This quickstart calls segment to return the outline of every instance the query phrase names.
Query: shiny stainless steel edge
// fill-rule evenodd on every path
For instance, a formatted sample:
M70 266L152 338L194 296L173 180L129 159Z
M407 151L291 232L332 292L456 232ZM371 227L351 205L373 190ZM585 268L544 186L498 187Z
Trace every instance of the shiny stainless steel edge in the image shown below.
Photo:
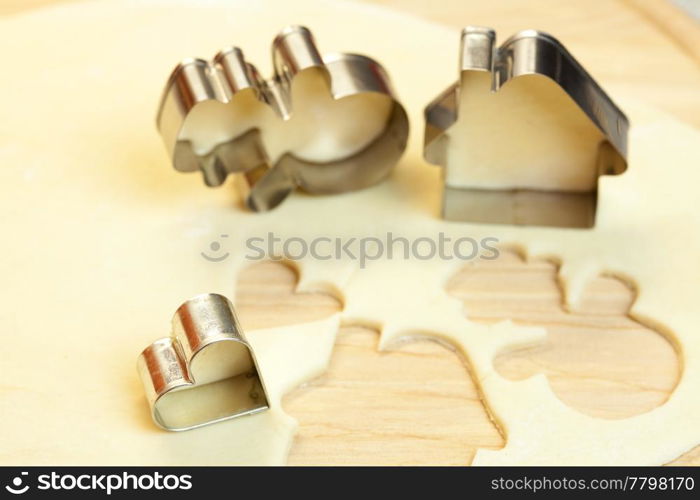
M267 395L254 353L243 333L232 305L226 297L216 294L202 294L188 300L178 308L172 319L172 332L171 336L156 340L141 353L137 360L137 369L143 385L154 423L164 429L174 431L188 430L221 421L266 410L269 406ZM169 425L160 413L160 404L164 397L177 391L186 390L196 390L196 381L191 370L191 363L199 353L203 352L209 347L222 342L235 342L245 347L252 367L251 371L245 375L250 381L249 405L231 414L209 418L186 425L176 426Z
M268 210L278 205L296 186L314 194L330 194L364 188L379 182L388 175L405 150L408 136L408 119L404 108L395 97L388 75L381 65L368 57L352 54L334 54L321 57L309 29L293 25L283 30L272 42L274 76L264 80L254 66L246 61L241 49L233 47L220 51L211 61L200 59L187 59L176 67L169 78L158 109L157 126L175 169L182 172L201 171L207 186L220 186L230 173L240 173L246 206L256 211ZM198 104L208 101L228 103L240 92L253 92L260 101L266 103L283 120L289 119L293 111L289 88L296 74L311 68L317 68L325 73L330 82L331 94L334 99L367 92L384 94L392 99L392 110L383 132L368 146L354 155L328 162L319 163L303 160L287 153L272 166L268 162L259 130L254 129L220 144L209 154L197 155L188 140L181 140L180 134L189 112Z
M496 32L490 28L471 26L462 30L460 56L460 74L469 71L483 71L492 73L492 91L496 92L507 82L523 75L543 75L555 82L573 100L605 137L605 141L597 145L598 157L595 167L599 175L615 175L623 173L627 168L627 141L629 122L624 113L557 39L546 33L534 30L524 30L507 39L500 47L496 47ZM589 193L570 193L529 190L491 190L458 188L445 184L443 196L443 218L460 221L567 227L590 227L594 226L597 191ZM459 80L435 98L425 109L424 157L430 163L449 168L447 158L448 137L445 133L458 120L460 85ZM515 213L515 207L529 205L531 215ZM489 206L485 211L481 200ZM568 214L555 213L564 209Z

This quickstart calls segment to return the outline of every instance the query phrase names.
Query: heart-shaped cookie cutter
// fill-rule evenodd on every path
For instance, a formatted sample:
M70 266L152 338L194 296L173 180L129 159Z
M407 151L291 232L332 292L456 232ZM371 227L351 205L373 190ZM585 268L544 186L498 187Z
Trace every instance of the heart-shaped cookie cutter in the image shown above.
M442 93L425 108L424 156L428 162L444 167L443 217L450 220L475 222L570 227L593 227L595 220L598 178L602 175L618 175L626 170L628 121L625 115L561 43L549 34L533 30L520 31L497 47L494 29L467 26L462 32L460 58L460 80ZM571 151L578 155L581 174L571 173L573 163L553 165L544 179L533 176L532 165L519 156L528 145L544 139L536 125L521 122L519 128L509 129L507 125L515 112L529 101L542 103L559 91L565 92L558 101L563 107L551 106L543 111L553 117L553 131L565 129L570 117L561 114L576 115L578 129L570 128L567 145L580 141L580 151ZM533 88L545 88L545 97L524 91L519 95L510 92L511 101L500 99L498 106L485 102L501 96L517 80L521 83L529 78ZM470 140L475 142L465 147L477 152L462 156L474 161L463 162L455 161L454 150ZM581 175L575 182L589 186L560 189L552 178L561 176L565 183L573 184L572 175ZM466 135L455 137L457 120L471 120L472 129L466 128ZM529 159L535 163L549 156L546 147ZM471 82L481 79L484 90L479 96ZM468 98L472 99L472 109L460 111L460 104ZM508 164L499 175L494 171L503 166L495 157ZM590 134L577 138L577 132L585 128ZM552 83L553 90L542 86ZM538 123L547 123L548 116Z
M262 79L255 66L245 61L242 50L234 47L219 52L212 61L189 58L178 65L169 78L158 110L157 125L175 169L182 172L202 171L206 186L220 186L230 173L237 173L244 191L245 204L255 212L276 208L297 186L311 194L329 194L361 189L377 183L386 177L405 150L408 133L408 120L405 110L394 96L387 73L376 61L364 56L344 53L321 57L308 28L293 26L285 29L275 39L272 47L274 74L269 80ZM305 113L304 102L293 102L293 89L297 80L313 80L312 73L323 81L323 86L308 84L337 103L362 96L373 101L366 104L364 111L336 118L316 106L304 127L292 126L285 128L280 123L292 121L295 114ZM325 153L308 154L314 133L320 137L317 149L325 147ZM333 137L334 127L342 129L341 137ZM344 109L350 114L354 103L348 101ZM299 129L309 130L308 136L299 137ZM217 112L215 106L226 106Z
M232 418L257 413L268 409L268 399L253 351L243 334L232 305L226 297L216 294L203 294L188 300L178 308L172 320L172 335L155 341L140 354L137 363L137 369L145 389L153 420L161 428L174 431L186 430Z

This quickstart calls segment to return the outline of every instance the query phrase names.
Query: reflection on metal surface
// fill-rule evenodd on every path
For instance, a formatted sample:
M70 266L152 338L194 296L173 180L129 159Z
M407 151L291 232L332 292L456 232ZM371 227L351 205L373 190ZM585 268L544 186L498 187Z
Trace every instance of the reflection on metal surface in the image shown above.
M386 177L405 150L408 131L408 120L404 109L394 97L388 76L378 62L366 57L352 54L320 55L309 30L302 27L289 27L281 32L273 42L274 76L264 80L254 66L246 61L240 48L230 48L219 52L213 60L189 59L178 65L169 78L158 112L157 125L175 169L182 172L201 171L207 186L220 186L230 173L238 173L247 207L258 212L277 207L297 186L313 194L329 194L359 189L373 185ZM307 96L297 102L292 98L296 88L306 87ZM313 145L326 149L325 155L304 154ZM357 98L366 100L366 113L357 111ZM345 148L332 147L345 142Z
M469 27L463 30L460 60L460 79L426 107L424 157L430 162L444 167L443 217L450 220L477 222L568 227L593 227L595 220L598 176L620 174L626 170L628 119L561 43L548 34L532 30L520 31L497 48L493 29ZM566 147L542 131L547 128L577 146L577 164L560 163L542 168L538 163L547 155L547 140L552 150ZM562 96L547 104L547 94L562 92ZM483 94L475 95L478 82L485 82ZM472 104L470 109L459 109L468 98ZM468 152L460 157L454 152L461 147ZM509 122L519 118L518 124L508 129ZM457 127L464 120L470 127ZM540 94L528 91L536 88ZM566 130L571 122L576 125ZM578 133L586 127L585 134Z
M144 386L154 422L162 428L175 431L186 430L227 419L260 412L269 408L265 389L250 344L246 341L231 304L225 297L215 294L204 294L186 301L176 312L172 321L172 336L158 339L142 352L138 359L137 366L140 377Z

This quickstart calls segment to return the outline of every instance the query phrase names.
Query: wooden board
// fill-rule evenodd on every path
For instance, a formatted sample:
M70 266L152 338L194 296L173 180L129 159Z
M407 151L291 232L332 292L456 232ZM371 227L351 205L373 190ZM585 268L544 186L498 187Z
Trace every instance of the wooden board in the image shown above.
M376 352L378 333L357 327L341 329L328 373L286 397L284 406L301 424L290 458L291 464L469 464L477 447L497 449L505 439L493 424L465 365L456 353L435 341L415 340L385 352ZM658 332L629 318L626 313L635 295L626 285L611 277L601 277L590 284L582 309L571 313L562 309L555 263L540 261L526 263L514 252L505 252L499 261L469 265L452 279L447 290L463 301L473 320L489 322L507 318L526 325L540 325L548 329L548 340L543 345L502 354L496 361L500 374L516 380L537 373L545 373L557 397L577 410L601 418L622 418L645 412L664 402L677 380L680 362L673 348ZM700 62L699 28L662 0L594 1L579 4L546 0L487 2L456 0L440 2L374 0L379 3L456 27L471 24L494 26L503 36L521 28L545 29L558 35L604 85L652 104L688 122L700 126ZM321 318L341 308L334 298L320 294L294 294L295 273L281 264L263 263L246 270L240 278L237 303L245 328L283 325ZM62 0L3 0L0 14L7 14ZM700 446L673 463L700 465Z
M469 464L477 447L499 448L505 440L492 422L469 375L469 369L457 353L443 345L423 339L410 339L386 352L376 351L378 333L355 326L341 329L327 374L288 395L284 402L285 409L300 421L300 431L290 457L291 464ZM497 370L506 377L517 380L538 373L546 373L555 395L573 408L599 418L623 418L646 412L663 403L677 382L680 362L672 346L660 333L626 316L635 294L618 279L602 276L591 282L581 307L575 313L563 310L555 263L545 261L525 262L517 253L504 250L499 260L474 262L456 274L447 286L448 292L461 299L473 320L488 322L510 319L524 325L537 325L547 328L549 338L545 344L503 353L496 361ZM285 325L291 322L322 318L341 308L340 303L324 294L294 294L296 272L279 263L262 263L249 268L240 275L237 303L245 328ZM679 463L700 463L697 452L683 458Z

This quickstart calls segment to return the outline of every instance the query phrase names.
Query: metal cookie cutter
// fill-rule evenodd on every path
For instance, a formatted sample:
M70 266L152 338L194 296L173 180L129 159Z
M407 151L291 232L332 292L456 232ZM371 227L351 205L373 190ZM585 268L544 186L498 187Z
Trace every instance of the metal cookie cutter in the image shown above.
M240 173L246 205L252 210L262 211L274 208L297 186L309 193L328 194L360 189L373 185L387 176L406 148L408 121L405 110L394 96L387 73L377 62L364 56L351 54L320 55L309 30L303 27L288 27L276 37L272 46L274 74L270 79L264 80L239 48L228 48L218 53L212 61L189 59L179 64L170 76L158 110L157 124L175 169L182 172L201 171L207 186L221 186L229 173Z
M215 294L203 294L188 300L178 308L172 320L172 336L156 340L142 352L137 361L138 372L144 386L154 422L163 429L175 431L186 430L232 418L255 413L268 409L268 399L250 344L246 341L231 304L226 297Z
M521 31L496 48L494 31L488 28L468 27L461 33L460 80L436 98L425 110L426 121L424 155L427 161L444 167L443 217L450 220L478 222L569 227L591 227L595 224L598 176L620 174L626 170L628 121L624 114L559 41L545 33L532 30Z

